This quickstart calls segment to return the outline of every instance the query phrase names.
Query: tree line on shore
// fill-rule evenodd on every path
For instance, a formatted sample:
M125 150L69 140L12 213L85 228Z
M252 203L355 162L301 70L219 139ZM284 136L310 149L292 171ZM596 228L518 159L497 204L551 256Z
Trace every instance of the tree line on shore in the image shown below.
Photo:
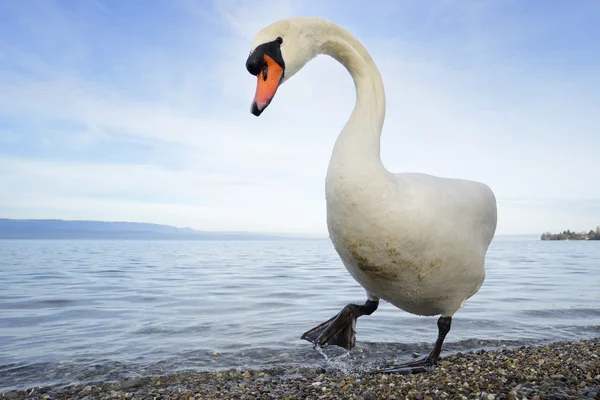
M541 240L600 240L600 226L597 226L595 230L591 230L588 232L575 232L568 230L555 234L548 232L543 233L541 236Z

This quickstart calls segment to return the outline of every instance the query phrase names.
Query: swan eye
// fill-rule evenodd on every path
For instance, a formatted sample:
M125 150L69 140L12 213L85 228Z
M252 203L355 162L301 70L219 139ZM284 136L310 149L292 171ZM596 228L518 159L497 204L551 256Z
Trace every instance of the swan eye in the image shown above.
M265 81L267 80L268 72L268 66L266 65L264 66L263 67L262 72L263 80Z
M283 39L281 37L277 37L276 41L278 44L282 44L283 43Z

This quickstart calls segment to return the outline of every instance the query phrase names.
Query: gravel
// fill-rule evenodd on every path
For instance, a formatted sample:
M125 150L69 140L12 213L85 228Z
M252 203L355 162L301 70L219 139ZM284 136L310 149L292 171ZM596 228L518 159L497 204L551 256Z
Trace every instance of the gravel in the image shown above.
M247 400L270 399L343 399L366 400L393 399L427 400L436 399L479 399L483 400L520 399L600 399L600 338L587 340L551 343L547 345L488 351L481 350L464 354L458 353L444 358L433 373L404 376L367 372L346 374L338 370L276 368L265 370L175 373L170 375L131 379L118 382L104 383L97 385L37 388L0 394L0 398L20 399L31 398L52 400L57 399L183 399L188 400L211 399L232 399Z

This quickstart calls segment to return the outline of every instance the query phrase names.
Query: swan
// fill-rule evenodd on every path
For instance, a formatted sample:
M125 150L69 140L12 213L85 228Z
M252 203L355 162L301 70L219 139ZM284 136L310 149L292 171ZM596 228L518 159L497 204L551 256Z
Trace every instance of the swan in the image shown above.
M391 173L383 166L380 155L380 139L385 117L386 103L382 78L372 58L360 42L345 29L328 20L310 17L294 17L275 22L259 31L255 36L246 64L247 71L258 78L255 95L251 105L251 113L259 117L270 104L280 86L298 72L308 62L319 54L329 55L345 67L353 79L356 90L356 102L349 119L335 142L327 171L325 185L328 232L333 245L351 276L366 290L365 304L349 304L329 320L304 333L301 337L319 347L335 345L351 351L356 341L356 320L377 310L381 298L402 310L419 316L438 316L438 337L427 357L412 362L378 370L384 372L405 374L432 371L438 362L444 340L450 330L453 315L464 306L466 300L478 292L485 279L485 256L497 228L497 209L495 195L486 184L467 180L438 177L421 173Z

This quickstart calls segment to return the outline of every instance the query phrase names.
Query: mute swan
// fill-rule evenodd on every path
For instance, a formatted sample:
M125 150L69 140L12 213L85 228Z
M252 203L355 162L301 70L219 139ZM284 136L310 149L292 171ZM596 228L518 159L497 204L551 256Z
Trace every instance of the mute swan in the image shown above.
M326 177L327 224L331 240L343 263L351 275L366 291L367 300L363 305L349 304L330 320L306 332L302 337L318 346L336 345L349 350L355 346L355 325L358 317L373 314L382 299L407 312L423 316L440 316L438 320L438 339L426 358L380 371L394 373L411 373L431 371L438 361L444 339L450 329L453 316L479 289L485 278L485 256L496 229L497 213L495 196L487 185L472 181L444 178L415 173L391 174L382 164L380 156L380 137L385 115L385 97L383 83L379 72L368 52L355 37L334 23L320 18L296 17L279 21L261 30L254 39L246 65L248 71L257 77L257 88L251 107L252 114L258 116L267 108L279 87L318 54L327 54L343 64L353 78L356 88L356 103L350 118L335 142Z

